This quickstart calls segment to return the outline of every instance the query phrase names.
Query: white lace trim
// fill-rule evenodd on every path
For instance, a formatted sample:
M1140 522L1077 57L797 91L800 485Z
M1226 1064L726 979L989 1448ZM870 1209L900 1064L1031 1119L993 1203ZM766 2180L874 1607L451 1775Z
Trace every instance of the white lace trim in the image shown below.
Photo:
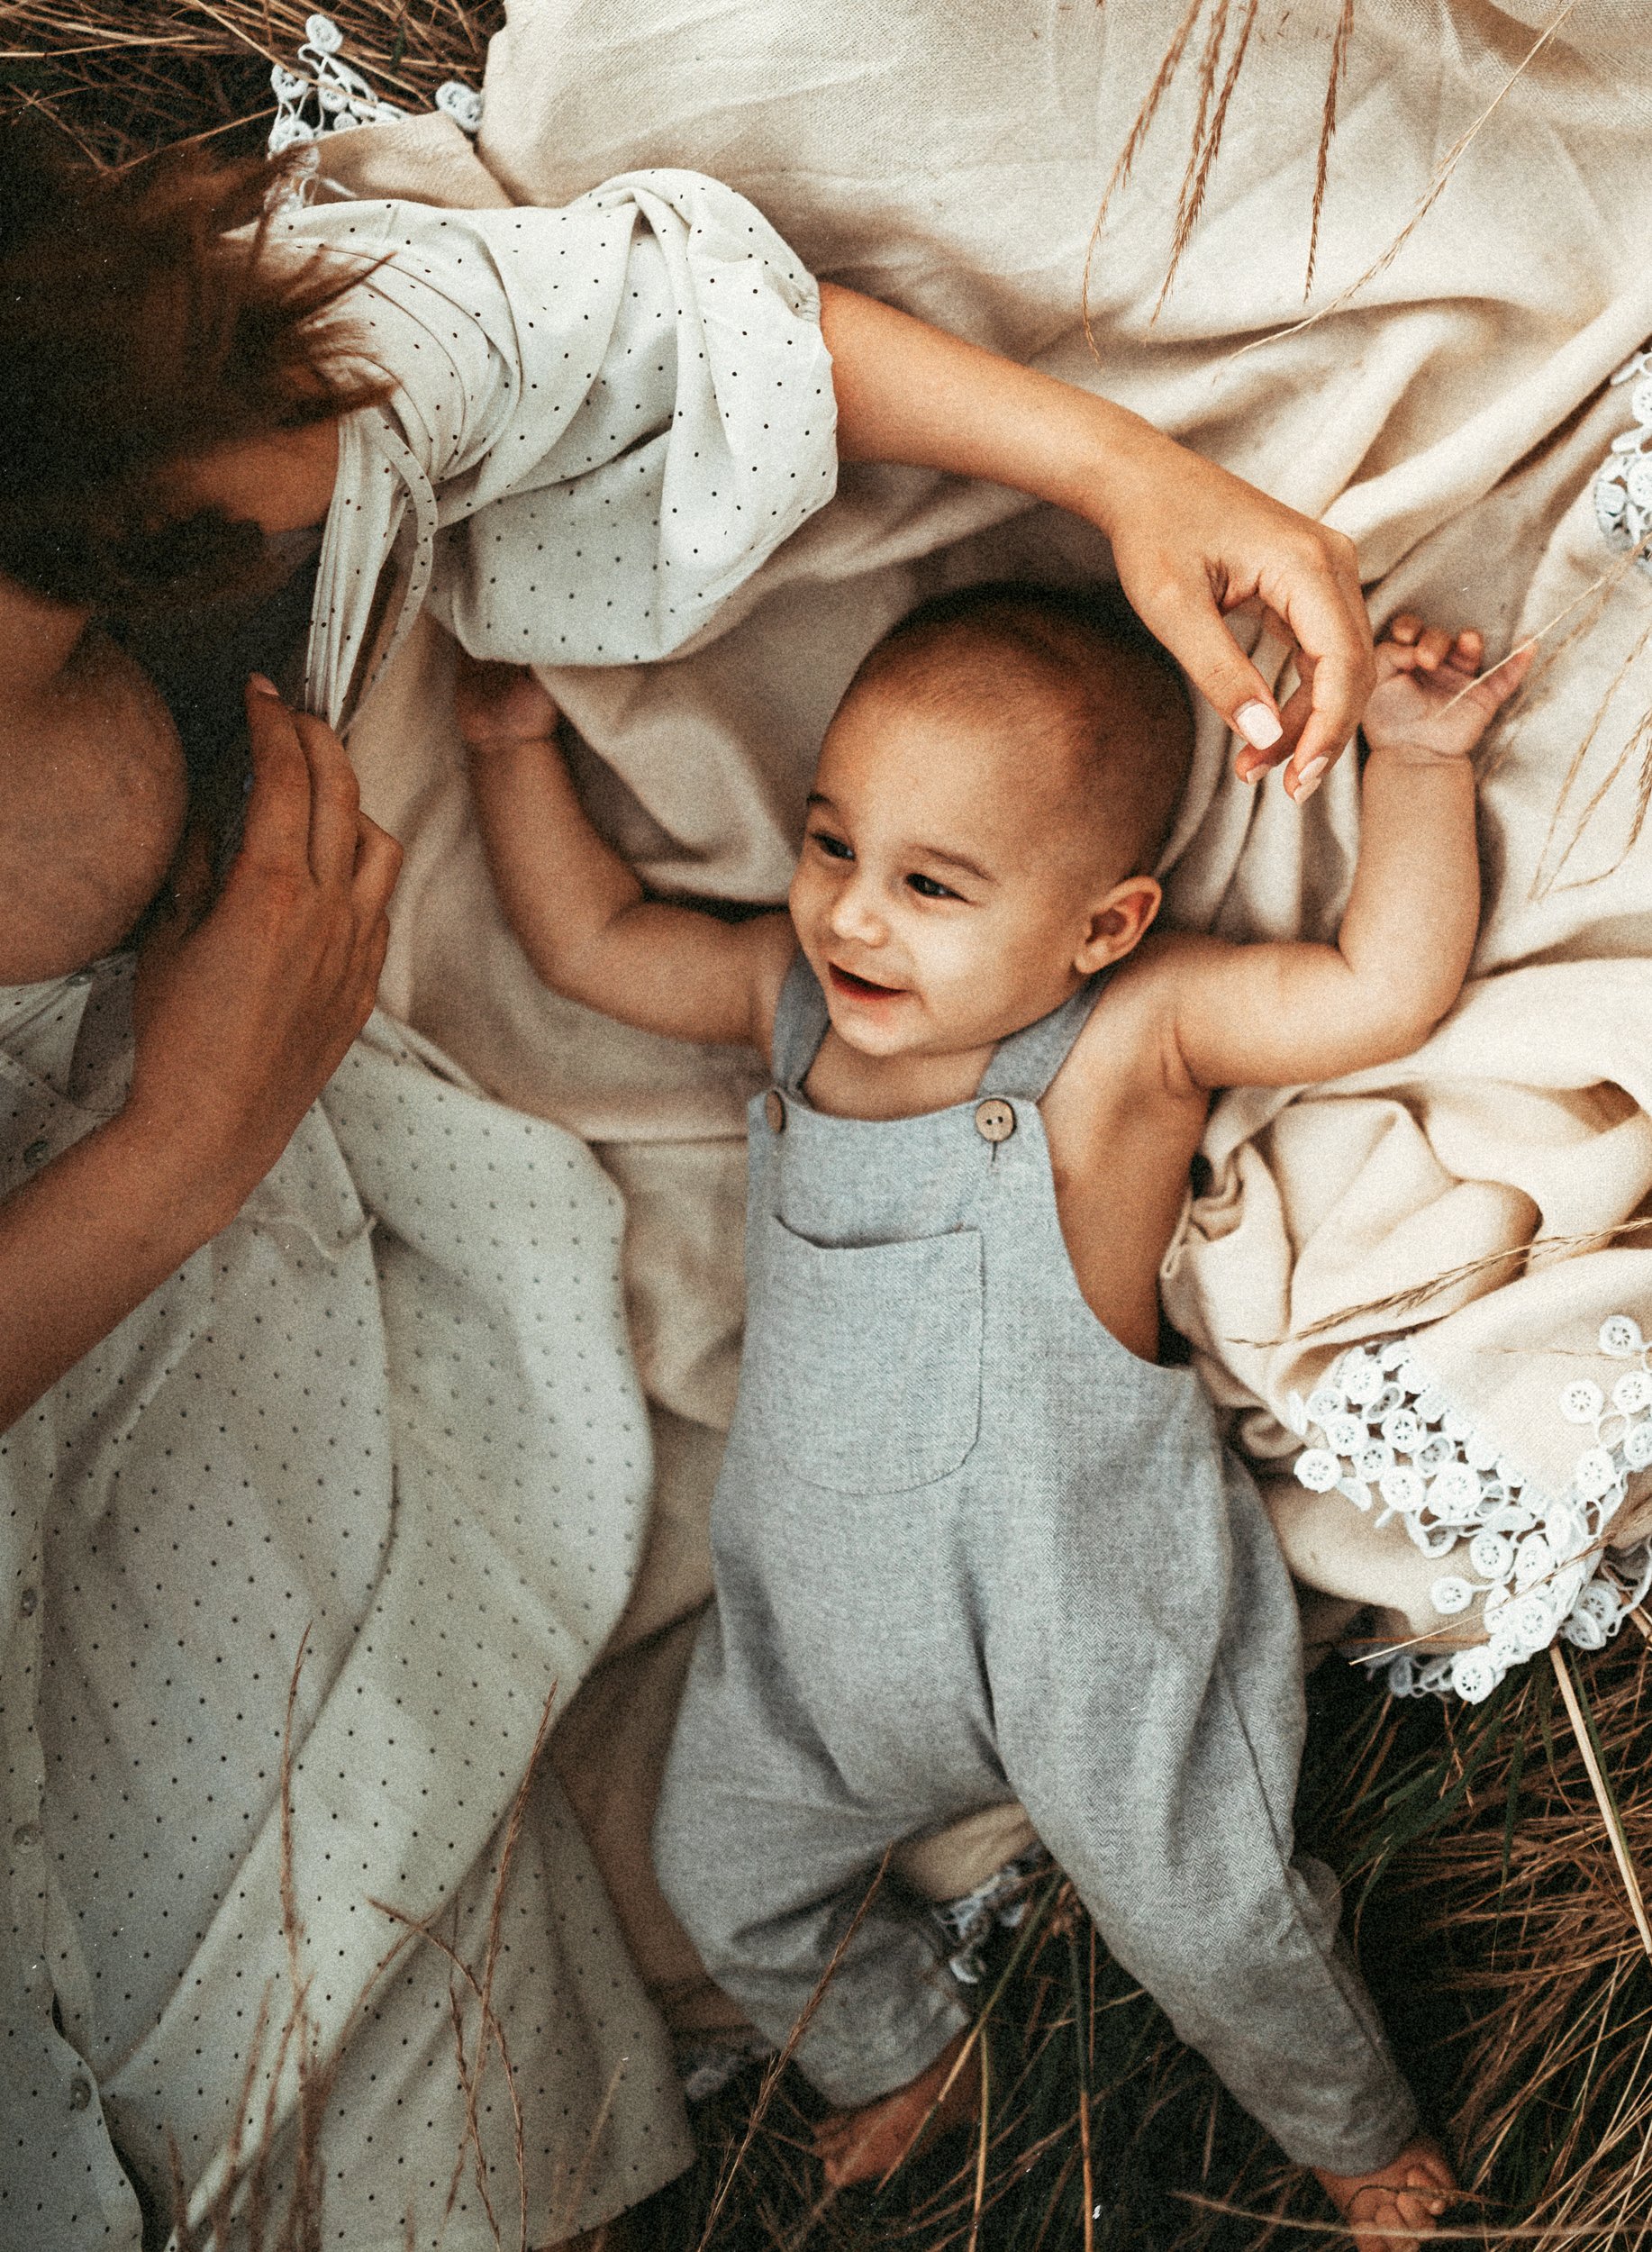
M277 65L270 75L277 109L268 141L271 155L317 143L331 134L365 126L396 122L411 113L379 97L362 74L340 59L344 34L331 18L317 12L305 20L305 41L298 50L295 68ZM458 80L448 80L436 89L434 106L474 136L482 120L482 95Z
M1306 1402L1293 1393L1286 1414L1298 1437L1321 1436L1298 1457L1294 1475L1311 1492L1338 1491L1364 1512L1381 1505L1380 1526L1398 1518L1422 1554L1459 1563L1432 1584L1434 1609L1449 1617L1484 1596L1485 1641L1445 1655L1397 1654L1367 1660L1397 1694L1454 1692L1470 1703L1484 1701L1509 1671L1562 1636L1584 1649L1602 1648L1652 1585L1652 1539L1612 1549L1606 1529L1626 1497L1629 1475L1652 1466L1652 1348L1631 1318L1619 1313L1602 1325L1599 1349L1611 1359L1634 1362L1606 1392L1591 1378L1575 1379L1559 1395L1563 1418L1592 1432L1564 1494L1547 1496L1449 1402L1405 1339L1340 1354Z
M1638 548L1638 567L1652 572L1652 455L1646 449L1652 435L1652 345L1635 354L1611 379L1612 386L1633 383L1629 403L1637 426L1613 439L1607 459L1596 477L1593 493L1597 520L1604 538L1613 546Z

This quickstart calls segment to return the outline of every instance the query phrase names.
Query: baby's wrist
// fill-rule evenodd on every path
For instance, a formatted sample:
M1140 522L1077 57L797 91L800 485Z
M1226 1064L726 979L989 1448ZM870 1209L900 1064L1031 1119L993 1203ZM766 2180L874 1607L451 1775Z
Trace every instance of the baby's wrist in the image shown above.
M1373 763L1419 769L1441 768L1461 768L1472 776L1473 769L1470 751L1459 748L1443 749L1417 739L1383 733L1373 738L1367 727L1366 736L1367 769Z
M473 758L498 758L523 749L558 749L557 735L554 725L532 732L466 733L462 735L467 756Z

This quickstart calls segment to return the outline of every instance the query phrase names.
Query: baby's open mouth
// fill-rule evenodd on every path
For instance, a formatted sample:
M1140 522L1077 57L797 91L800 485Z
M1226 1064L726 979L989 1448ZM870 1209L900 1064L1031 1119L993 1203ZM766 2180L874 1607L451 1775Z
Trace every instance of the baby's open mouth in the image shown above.
M834 963L828 963L830 979L834 990L854 998L873 1000L895 997L904 989L877 984L843 968Z

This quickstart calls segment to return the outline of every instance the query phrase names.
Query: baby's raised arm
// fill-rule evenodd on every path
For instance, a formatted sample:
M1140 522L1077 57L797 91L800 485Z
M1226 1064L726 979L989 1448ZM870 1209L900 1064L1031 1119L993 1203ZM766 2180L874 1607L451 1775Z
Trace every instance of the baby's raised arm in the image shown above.
M765 913L736 923L693 908L648 899L632 868L597 834L580 804L556 738L557 707L532 674L503 665L478 663L460 653L456 701L481 833L491 873L510 925L540 978L557 991L640 1029L705 1042L749 1044L767 1058L779 992L796 946L790 918L785 912Z
M1305 1083L1342 1075L1412 1051L1454 1003L1472 956L1480 914L1475 776L1468 755L1528 669L1525 652L1477 678L1483 638L1472 629L1454 637L1404 615L1377 649L1378 684L1366 713L1360 854L1337 944L1266 943L1237 946L1199 938L1169 939L1160 958L1176 1054L1194 1083L1207 1088Z

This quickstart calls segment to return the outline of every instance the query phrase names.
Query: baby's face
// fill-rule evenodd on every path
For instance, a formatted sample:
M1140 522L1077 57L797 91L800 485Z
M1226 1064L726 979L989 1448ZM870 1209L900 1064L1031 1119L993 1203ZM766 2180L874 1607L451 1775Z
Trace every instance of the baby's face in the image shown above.
M97 959L124 940L166 880L177 851L187 809L187 776L177 732L164 702L138 665L94 630L41 703L0 722L0 983L29 983L65 974Z
M1094 964L1085 954L1118 873L1057 751L987 713L973 719L913 706L877 686L851 696L835 717L823 746L789 904L800 944L823 988L836 1032L868 1056L947 1055L985 1048L1060 1005Z

